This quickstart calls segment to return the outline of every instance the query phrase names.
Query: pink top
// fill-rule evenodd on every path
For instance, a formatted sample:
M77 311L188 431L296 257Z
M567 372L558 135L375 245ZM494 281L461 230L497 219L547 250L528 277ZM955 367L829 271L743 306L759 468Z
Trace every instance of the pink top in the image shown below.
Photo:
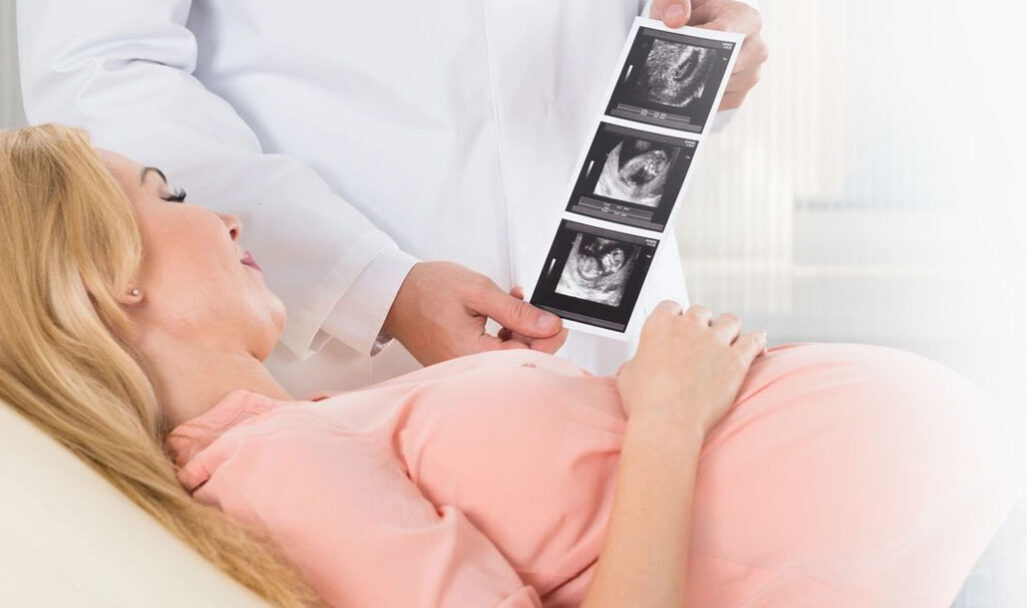
M581 601L603 541L626 421L613 379L594 377L559 359L528 351L506 351L456 359L367 388L314 401L280 402L240 389L207 412L177 427L167 439L182 482L200 501L214 504L236 518L266 528L329 603L342 606L475 608L576 606ZM946 606L1018 495L1002 449L976 411L983 397L945 368L897 351L853 345L800 345L774 349L754 365L734 409L706 442L697 486L689 580L689 606L783 605Z

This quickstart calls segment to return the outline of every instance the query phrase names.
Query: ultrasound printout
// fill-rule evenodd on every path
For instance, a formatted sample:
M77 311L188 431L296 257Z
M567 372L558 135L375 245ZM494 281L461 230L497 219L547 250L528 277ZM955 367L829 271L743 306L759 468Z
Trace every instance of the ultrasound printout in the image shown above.
M623 331L630 318L659 243L657 239L638 236L566 220L561 223L535 292L534 304L572 320L602 328Z
M555 291L556 293L611 306L619 306L623 298L625 289L641 250L640 246L589 234L576 233Z
M678 150L643 139L624 138L608 153L602 167L594 193L600 195L645 207L656 208L662 199L670 166L676 159Z
M697 142L610 124L602 122L590 148L566 210L570 212L646 229L662 232L669 218L688 172Z
M673 34L649 28L640 28L606 112L611 115L665 127L697 133L703 132L731 58L735 43Z
M657 255L679 255L658 246L673 225L714 109L718 106L744 37L740 34L687 27L671 29L656 20L636 18L606 92L608 102L601 107L570 184L553 240L528 299L532 304L561 316L569 329L619 339L627 339L629 328L645 311L644 287Z

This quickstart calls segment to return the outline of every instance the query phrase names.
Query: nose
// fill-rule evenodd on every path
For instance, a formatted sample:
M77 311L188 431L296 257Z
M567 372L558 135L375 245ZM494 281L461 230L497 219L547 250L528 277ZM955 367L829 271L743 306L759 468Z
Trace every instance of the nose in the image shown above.
M226 226L233 241L237 241L242 233L242 221L237 217L230 214L223 214L219 213L218 215Z

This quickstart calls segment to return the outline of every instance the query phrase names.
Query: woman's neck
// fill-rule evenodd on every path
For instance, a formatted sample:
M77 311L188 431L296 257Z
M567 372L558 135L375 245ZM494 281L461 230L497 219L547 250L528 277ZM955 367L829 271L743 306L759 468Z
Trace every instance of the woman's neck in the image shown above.
M246 389L275 399L288 400L293 399L278 383L259 359L251 354L237 351L223 352L171 339L150 338L140 349L147 362L146 369L170 428L203 414L218 404L226 395L235 390Z

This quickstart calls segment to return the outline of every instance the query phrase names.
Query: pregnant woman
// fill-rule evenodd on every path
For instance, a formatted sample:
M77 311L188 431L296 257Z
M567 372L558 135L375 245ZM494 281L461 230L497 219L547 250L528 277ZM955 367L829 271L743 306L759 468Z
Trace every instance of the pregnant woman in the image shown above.
M959 376L930 361L900 351L861 345L798 344L766 349L762 333L741 331L737 318L664 302L646 322L638 353L615 378L595 377L553 356L518 349L451 360L359 391L297 399L285 393L262 366L285 321L281 303L265 286L259 266L239 245L240 222L187 203L158 170L91 148L83 132L44 125L0 134L0 398L56 438L212 563L277 606L455 607L948 606L987 542L1020 495L1007 443L991 422L988 399Z

